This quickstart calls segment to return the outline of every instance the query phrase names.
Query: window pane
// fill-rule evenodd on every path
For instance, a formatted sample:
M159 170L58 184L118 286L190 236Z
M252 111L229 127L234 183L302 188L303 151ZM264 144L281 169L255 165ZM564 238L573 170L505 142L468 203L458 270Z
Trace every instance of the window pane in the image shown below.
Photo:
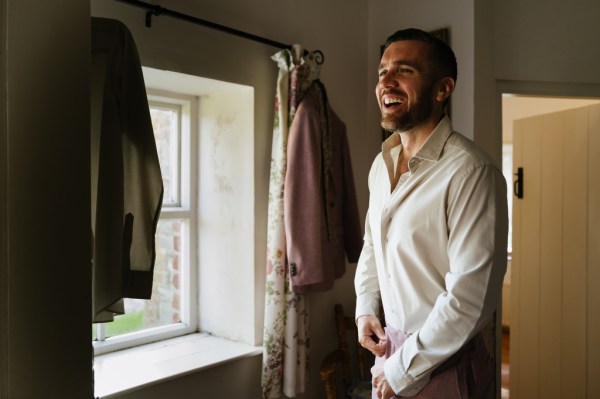
M171 219L159 220L156 238L157 253L154 272L153 290L151 300L131 299L125 299L125 314L115 317L113 322L106 324L106 337L132 332L154 327L164 326L181 321L180 261L181 255L181 237L184 221Z
M166 205L180 205L179 188L179 108L169 108L150 105L150 111L163 179L164 191L163 203Z

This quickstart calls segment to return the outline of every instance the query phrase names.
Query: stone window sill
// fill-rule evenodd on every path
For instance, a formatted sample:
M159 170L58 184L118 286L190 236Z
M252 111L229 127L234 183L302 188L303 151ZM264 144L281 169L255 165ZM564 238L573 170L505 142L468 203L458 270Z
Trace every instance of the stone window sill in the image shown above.
M257 356L262 353L262 348L240 343L234 342L202 333L196 333L115 352L96 356L94 364L95 386L95 397L103 399L116 398L125 393L133 391L184 375L189 374L230 361L244 357Z

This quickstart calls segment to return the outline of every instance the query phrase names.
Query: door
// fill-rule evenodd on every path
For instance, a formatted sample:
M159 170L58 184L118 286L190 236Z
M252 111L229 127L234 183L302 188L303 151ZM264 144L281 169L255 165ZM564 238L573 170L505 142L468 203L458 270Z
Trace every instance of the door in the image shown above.
M600 104L581 108L517 120L514 124L514 153L513 170L523 167L523 198L513 198L513 251L511 292L510 399L593 398L600 392L600 378L597 373L600 368Z

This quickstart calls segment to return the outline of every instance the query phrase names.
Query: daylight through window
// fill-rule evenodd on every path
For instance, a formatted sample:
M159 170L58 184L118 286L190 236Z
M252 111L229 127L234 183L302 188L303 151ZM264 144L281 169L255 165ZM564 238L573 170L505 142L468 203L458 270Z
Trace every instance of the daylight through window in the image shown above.
M193 204L190 194L196 191L190 178L191 172L192 146L189 145L192 126L190 112L197 106L195 98L177 95L148 89L150 112L163 178L164 190L163 204L156 234L156 256L152 296L152 300L125 299L125 314L116 316L113 322L93 325L93 337L96 354L195 331L197 326L192 317L194 304L190 300L193 283L191 264L192 260L191 243L195 242L194 211L197 207Z

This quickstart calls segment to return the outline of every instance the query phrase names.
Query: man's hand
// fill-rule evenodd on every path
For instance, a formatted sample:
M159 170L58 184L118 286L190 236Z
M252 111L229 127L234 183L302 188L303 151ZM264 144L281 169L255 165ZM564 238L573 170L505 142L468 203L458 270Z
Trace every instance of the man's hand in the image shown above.
M395 394L388 382L385 376L383 369L376 367L371 368L372 377L372 382L373 386L376 391L377 397L381 399L385 399L394 398Z
M358 317L357 321L358 335L358 340L361 346L370 351L375 355L382 357L385 353L386 343L386 339L384 331L378 318L374 316L366 315Z

